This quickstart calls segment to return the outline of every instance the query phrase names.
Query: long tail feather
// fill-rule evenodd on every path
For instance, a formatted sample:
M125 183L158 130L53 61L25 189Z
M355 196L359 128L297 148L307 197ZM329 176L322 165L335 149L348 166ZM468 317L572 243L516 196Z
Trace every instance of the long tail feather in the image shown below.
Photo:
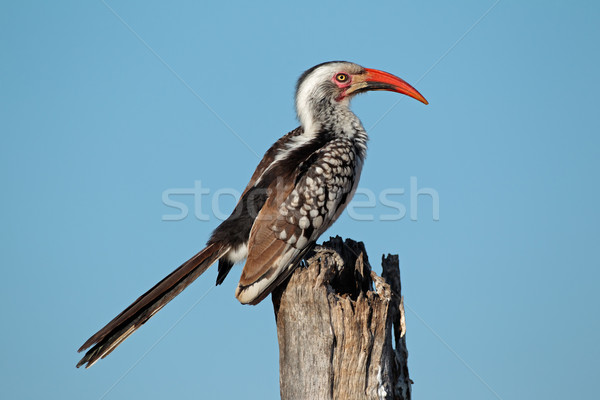
M77 367L84 365L87 369L100 359L105 357L112 352L115 348L188 286L227 251L221 245L214 243L209 245L175 270L141 296L116 317L84 343L77 352L81 352L94 345L78 363Z

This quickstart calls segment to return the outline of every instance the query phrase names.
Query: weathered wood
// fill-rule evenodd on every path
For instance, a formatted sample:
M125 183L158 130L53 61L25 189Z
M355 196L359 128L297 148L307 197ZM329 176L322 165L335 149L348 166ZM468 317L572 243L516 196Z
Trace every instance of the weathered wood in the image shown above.
M306 265L297 269L286 284L272 294L277 325L280 357L280 388L282 400L357 399L390 399L409 400L411 396L411 381L408 374L403 301L402 302L398 257L389 255L382 260L383 268L382 277L377 276L371 269L363 244L337 237L315 248Z

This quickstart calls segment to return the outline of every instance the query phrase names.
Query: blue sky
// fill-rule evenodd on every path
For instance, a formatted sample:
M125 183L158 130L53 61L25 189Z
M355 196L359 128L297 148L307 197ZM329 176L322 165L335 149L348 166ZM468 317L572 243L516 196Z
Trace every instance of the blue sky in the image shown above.
M600 149L598 116L600 8L595 2L490 1L408 3L326 2L207 4L196 2L3 2L0 8L0 175L3 183L0 263L5 287L0 293L3 327L0 343L0 397L13 399L246 398L278 399L278 352L271 300L254 307L241 306L233 295L240 269L236 268L223 286L212 289L217 269L208 272L108 357L87 371L75 369L80 344L168 272L199 250L219 221L218 216L234 207L233 193L242 190L259 158L273 141L297 125L292 101L295 81L302 71L322 61L342 59L395 73L419 89L430 102L429 107L394 93L371 93L355 99L353 108L371 135L368 156L353 214L345 213L327 233L364 241L376 272L381 253L399 253L407 316L409 365L415 399L554 399L595 397L600 353L598 307L600 215L597 209ZM178 211L162 202L165 193L188 207L187 218L168 221ZM435 221L433 197L419 194L414 208L415 188L439 195L439 220ZM198 182L209 191L197 205L189 192Z

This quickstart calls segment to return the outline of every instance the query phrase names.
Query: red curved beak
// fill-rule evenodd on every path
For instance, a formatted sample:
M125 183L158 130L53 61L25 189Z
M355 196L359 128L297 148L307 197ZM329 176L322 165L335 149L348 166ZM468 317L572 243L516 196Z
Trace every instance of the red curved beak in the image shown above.
M379 70L366 68L367 76L365 80L367 84L366 90L385 90L400 93L411 97L427 105L428 103L426 99L412 86L397 76Z

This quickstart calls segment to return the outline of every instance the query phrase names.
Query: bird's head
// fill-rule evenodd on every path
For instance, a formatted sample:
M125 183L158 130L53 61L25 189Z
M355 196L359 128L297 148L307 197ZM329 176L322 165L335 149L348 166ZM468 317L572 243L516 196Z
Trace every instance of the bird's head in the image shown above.
M354 95L368 91L379 90L391 91L407 95L427 104L427 100L414 88L402 79L386 72L368 68L349 62L335 61L320 64L304 72L299 79L296 90L296 107L299 119L304 127L313 123L320 113L325 113L340 106L348 107L349 101Z

